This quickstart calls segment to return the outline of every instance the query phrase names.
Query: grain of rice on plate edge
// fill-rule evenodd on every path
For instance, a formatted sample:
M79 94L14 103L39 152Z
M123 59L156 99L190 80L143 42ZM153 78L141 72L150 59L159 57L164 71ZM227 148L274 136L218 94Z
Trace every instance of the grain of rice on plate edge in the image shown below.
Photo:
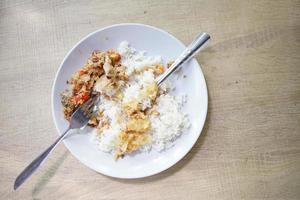
M158 87L155 80L157 76L163 73L167 67L164 66L161 56L149 56L143 51L138 51L131 47L127 41L122 41L117 50L111 50L104 52L98 51L94 51L88 59L85 65L78 71L74 74L68 82L70 86L70 90L63 92L61 98L65 118L69 119L73 112L90 97L92 93L100 95L100 99L97 112L89 121L89 126L95 127L93 128L91 140L103 152L113 153L116 159L125 155L139 150L144 151L153 149L159 151L166 149L172 146L173 141L181 135L184 130L189 128L189 119L181 110L186 100L186 95L183 94L176 97L170 94L171 88L170 82L166 81Z

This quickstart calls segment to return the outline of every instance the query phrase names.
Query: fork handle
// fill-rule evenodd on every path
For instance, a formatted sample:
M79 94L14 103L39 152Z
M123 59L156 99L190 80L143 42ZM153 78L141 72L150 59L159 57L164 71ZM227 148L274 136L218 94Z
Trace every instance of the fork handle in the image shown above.
M36 170L43 162L54 149L65 137L70 129L70 127L68 127L68 129L61 135L56 139L54 143L50 146L34 160L22 171L16 179L14 185L14 190L15 190L29 177L33 174Z
M170 67L160 76L156 79L158 85L159 85L170 75L183 64L193 57L200 49L210 38L210 35L204 32L202 33L200 33L190 44L180 55Z

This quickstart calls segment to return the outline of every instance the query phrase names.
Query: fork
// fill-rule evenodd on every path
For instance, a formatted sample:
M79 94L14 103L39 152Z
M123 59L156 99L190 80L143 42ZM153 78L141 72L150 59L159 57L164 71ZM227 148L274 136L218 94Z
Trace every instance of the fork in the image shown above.
M83 127L86 126L90 118L93 113L94 107L96 103L98 100L98 96L94 95L87 101L76 109L72 116L71 116L69 125L66 131L57 138L54 143L50 146L34 160L22 171L16 179L14 183L14 190L15 190L23 183L24 183L27 178L31 176L49 155L62 140L70 133L69 130L74 129L78 129Z

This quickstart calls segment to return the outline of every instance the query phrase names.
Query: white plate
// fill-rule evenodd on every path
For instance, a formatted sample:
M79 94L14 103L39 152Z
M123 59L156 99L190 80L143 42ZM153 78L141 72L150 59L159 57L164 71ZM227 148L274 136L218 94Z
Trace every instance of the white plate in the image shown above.
M208 103L207 89L204 77L200 67L196 60L193 59L182 67L181 73L186 75L186 78L181 78L172 82L176 87L175 93L186 93L188 96L184 111L188 114L191 124L190 129L182 134L183 135L174 142L174 146L163 152L157 152L153 150L149 152L138 153L131 156L127 156L117 161L113 161L113 155L99 151L96 147L90 140L90 134L75 134L65 139L64 142L66 146L77 159L90 168L108 176L120 178L140 178L156 174L172 166L186 155L195 143L200 135L205 121ZM138 24L119 24L104 28L92 33L85 37L73 47L65 57L56 74L52 91L52 111L55 125L60 135L67 128L68 122L64 119L60 99L60 93L67 88L66 82L74 72L80 68L86 61L92 51L97 49L100 50L116 49L118 45L121 41L126 40L137 50L143 50L147 51L149 55L161 55L164 61L174 60L183 51L185 47L180 41L170 34L157 28L146 25Z

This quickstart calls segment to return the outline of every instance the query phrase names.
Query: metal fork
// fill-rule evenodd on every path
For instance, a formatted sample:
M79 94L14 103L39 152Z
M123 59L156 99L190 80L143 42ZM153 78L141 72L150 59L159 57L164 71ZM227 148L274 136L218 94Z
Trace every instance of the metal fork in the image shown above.
M50 146L34 160L24 169L16 179L14 185L14 190L16 190L21 184L25 182L26 179L32 175L43 162L60 142L66 137L71 129L78 129L83 127L86 126L93 112L94 108L95 105L98 100L98 96L94 95L86 102L81 106L77 108L75 112L71 116L69 125L66 131L57 138L54 143Z

